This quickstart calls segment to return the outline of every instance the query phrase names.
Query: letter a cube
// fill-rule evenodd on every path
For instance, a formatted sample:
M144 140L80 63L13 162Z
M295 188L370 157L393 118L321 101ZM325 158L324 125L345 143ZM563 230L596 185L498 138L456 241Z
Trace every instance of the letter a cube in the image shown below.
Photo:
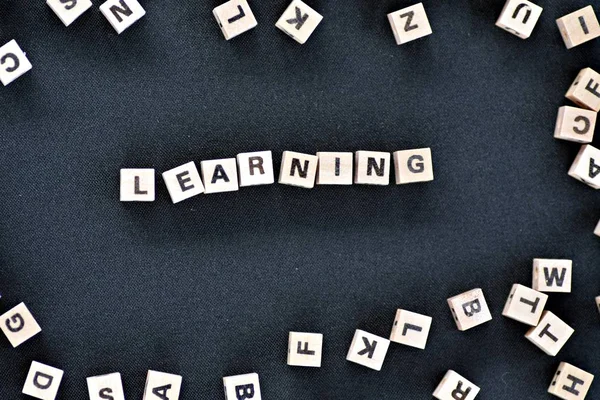
M390 340L369 333L361 330L356 330L346 358L347 360L375 370L380 371L389 347Z
M600 150L590 145L583 145L575 159L568 173L568 175L582 182L595 189L600 189Z
M490 321L492 317L488 307L482 290L478 288L469 291L447 299L447 301L457 326L460 331L465 331L474 327Z

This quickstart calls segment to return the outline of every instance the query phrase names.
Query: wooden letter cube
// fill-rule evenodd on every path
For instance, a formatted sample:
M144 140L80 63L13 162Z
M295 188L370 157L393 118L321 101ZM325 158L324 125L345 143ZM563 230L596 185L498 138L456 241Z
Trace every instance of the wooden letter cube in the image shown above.
M593 7L590 5L583 8L556 20L557 25L567 48L569 49L596 38L600 35L600 26L594 11Z
M395 318L390 337L390 341L421 349L425 349L432 321L431 317L416 313L401 309L397 309Z
M375 370L380 371L381 369L390 344L389 340L369 333L361 330L356 330L347 355L347 360Z
M590 145L583 145L575 159L568 173L568 175L582 182L595 189L600 189L600 150Z
M24 303L20 303L9 311L0 316L0 328L8 339L12 346L15 348L24 342L30 339L42 330Z
M320 14L300 0L293 0L277 22L275 26L284 32L299 43L304 44L316 28L323 18Z
M598 310L600 313L600 296L597 296L595 299Z
M537 326L544 310L545 305L549 296L547 295L519 284L514 284L509 295L502 313L504 316L531 326Z
M321 367L323 336L322 334L315 333L289 332L287 364L291 366L316 367Z
M492 317L488 307L482 290L478 288L469 291L447 299L447 301L457 326L460 331L464 331L492 320Z
M595 228L594 233L596 236L600 237L600 221L599 221Z
M404 184L418 182L425 182L434 180L432 163L431 148L421 148L423 149L418 149L399 151L394 152L394 157L396 180L396 184Z
M311 155L287 151L283 152L279 179L279 183L289 185L301 187L310 189L314 187L315 179L318 163L318 157L315 155Z
M398 11L388 14L388 18L397 44L400 45L428 35L432 34L432 30L430 25L422 2L412 6L404 8Z
M559 107L554 136L554 138L569 141L583 143L591 143L593 139L597 115L596 112L579 108L567 106Z
M529 38L541 14L543 9L539 6L527 0L507 0L503 9L496 23L497 26L523 39Z
M533 259L532 287L533 289L541 292L553 292L570 293L571 291L572 273L572 260L540 259Z
M565 95L565 97L582 107L596 112L600 111L600 74L590 68L584 68L579 73Z
M151 202L155 200L155 173L154 169L120 169L120 201L125 202L132 202L136 201L143 202Z
M544 311L544 312L538 326L530 329L526 334L525 337L535 345L547 354L551 356L555 356L573 334L574 330L550 311Z
M318 152L317 156L319 160L318 171L316 181L317 185L351 185L353 180L353 153L349 152Z
M561 362L550 386L547 392L564 400L581 400L585 399L594 378L594 375L565 362Z
M354 183L359 184L382 185L389 185L390 163L390 153L384 152L362 151L357 151L355 161L355 178Z
M63 376L63 372L62 370L34 361L32 363L23 388L22 393L35 398L43 400L55 400Z
M231 0L213 9L213 13L226 40L229 40L257 26L257 22L246 0Z
M87 378L88 391L90 400L103 400L107 399L118 400L125 400L120 373L113 373L105 375L97 376Z
M274 184L274 171L271 151L259 151L261 152L241 153L237 155L237 160L238 166L240 187L259 185Z
M179 398L182 381L182 376L166 373L149 370L147 376L147 378L143 396L143 400L162 400L166 399L171 400L178 400Z
M480 390L480 388L452 370L449 370L445 375L433 394L434 397L440 400L474 400Z
M0 48L0 81L6 86L33 68L28 59L15 40L11 40Z
M89 0L47 0L46 4L50 7L63 23L67 27L80 16L92 6L92 2Z
M225 400L237 400L242 399L261 400L261 394L258 374L254 373L234 376L224 377L223 381L225 392Z
M174 204L184 200L202 193L204 192L204 186L194 162L190 162L165 172L163 172L162 176Z
M205 194L224 192L237 191L238 189L238 185L237 166L235 158L228 158L230 159L206 160L201 162L202 177L204 182L205 190Z
M108 0L100 6L100 10L118 34L121 33L145 15L145 11L139 3L135 0Z

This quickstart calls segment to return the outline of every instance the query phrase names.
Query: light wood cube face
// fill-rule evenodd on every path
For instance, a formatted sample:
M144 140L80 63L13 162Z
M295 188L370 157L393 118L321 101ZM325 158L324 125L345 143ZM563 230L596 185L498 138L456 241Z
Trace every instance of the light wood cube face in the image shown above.
M0 316L0 328L3 332L13 347L17 347L37 334L42 330L24 303L21 303Z
M34 361L33 361L30 368L22 393L35 398L43 400L55 400L57 395L64 372L62 370Z
M597 115L596 112L579 108L567 106L559 107L554 136L557 139L581 143L590 143L593 139Z
M90 400L104 400L108 399L117 400L125 400L120 373L113 373L105 375L97 376L87 378L88 391Z
M204 186L194 162L190 162L165 172L163 172L162 176L173 203L177 203L184 200L200 194L204 192Z
M143 400L162 400L166 399L171 400L178 400L180 393L182 381L182 376L172 374L149 370L144 391Z
M597 296L595 299L597 308L598 308L599 313L600 311L600 296Z
M574 331L573 329L551 312L545 311L543 314L538 326L529 330L526 334L525 337L548 355L553 356L557 355L560 350L572 335Z
M568 175L582 182L595 189L600 189L600 150L590 145L583 145L575 159L568 173Z
M225 400L251 399L252 400L261 400L261 394L258 374L254 373L247 374L227 377L223 377L223 381L225 392Z
M47 4L59 18L63 23L67 27L92 6L92 2L89 0L47 0Z
M6 86L33 68L28 59L15 40L11 40L0 48L0 81Z
M100 6L100 10L105 17L118 34L121 33L140 19L145 15L145 11L139 3L135 0L108 0Z
M287 151L283 152L279 179L279 183L282 184L306 188L310 189L314 187L316 174L318 163L318 158L316 155L312 155Z
M599 221L595 228L594 233L596 236L600 237L600 221Z
M535 4L526 0L508 0L505 5L496 23L497 26L523 39L529 38L535 27L543 10L542 8Z
M600 26L592 6L590 5L560 18L556 20L557 25L564 41L566 47L569 49L596 38L600 35Z
M395 318L390 337L390 341L417 348L421 349L425 349L432 321L432 318L428 316L412 312L406 310L398 309Z
M421 148L423 149L418 149L399 151L394 152L394 159L396 180L396 184L403 184L419 182L426 182L434 180L431 150L430 148Z
M511 290L502 313L506 317L510 318L528 325L537 326L544 310L545 305L549 296L547 295L519 284L514 284Z
M389 185L390 176L390 153L384 152L362 151L357 151L355 158L355 176L354 183L357 184L380 185Z
M447 299L448 304L450 308L458 329L461 331L465 331L474 327L485 323L493 319L488 307L482 290L478 288L469 291Z
M318 152L317 155L319 162L316 183L319 185L351 185L353 180L353 153L349 152Z
M533 262L532 289L542 292L547 292L570 293L571 291L572 273L572 260L552 259L534 259Z
M258 151L260 152L243 153L237 154L237 159L240 187L271 184L274 184L274 171L271 151Z
M475 399L480 390L480 388L463 377L454 371L449 370L433 393L434 397L439 400L471 400Z
M400 45L432 34L432 30L422 2L414 5L397 11L387 15L397 44Z
M120 201L125 202L151 202L155 200L155 169L120 169Z
M221 30L226 40L229 40L257 26L257 22L246 0L231 0L213 9L213 14L218 23Z
M207 160L201 162L201 170L206 194L223 192L238 191L238 185L237 166L235 157L229 159Z
M581 70L568 90L565 97L581 107L597 112L600 111L600 74L590 68L585 68Z
M389 340L369 333L361 330L356 330L347 355L347 360L377 371L381 370L386 355L389 347Z
M323 18L320 14L303 2L299 0L294 0L288 7L277 22L275 26L284 32L299 43L304 44L308 39L322 20Z
M565 362L561 362L547 392L564 400L584 400L590 388L594 378L594 375Z
M289 332L287 364L291 366L314 367L321 367L323 340L323 335L318 333Z

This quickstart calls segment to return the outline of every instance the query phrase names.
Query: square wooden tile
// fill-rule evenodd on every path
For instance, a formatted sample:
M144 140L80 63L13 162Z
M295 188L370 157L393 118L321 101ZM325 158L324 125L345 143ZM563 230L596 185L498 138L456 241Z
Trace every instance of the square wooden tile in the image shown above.
M13 347L16 347L28 340L42 331L42 330L24 303L21 303L16 306L2 315L0 318L0 328L3 332Z

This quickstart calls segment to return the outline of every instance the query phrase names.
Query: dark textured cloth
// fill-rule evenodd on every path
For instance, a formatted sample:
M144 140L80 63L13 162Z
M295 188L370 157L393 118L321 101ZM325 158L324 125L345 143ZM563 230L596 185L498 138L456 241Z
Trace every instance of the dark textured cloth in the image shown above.
M86 377L121 371L127 399L141 399L148 368L183 375L182 400L223 399L222 376L259 372L264 399L428 399L448 368L453 369L481 387L480 399L550 399L546 391L559 362L564 360L592 373L599 373L600 320L593 299L600 294L600 239L591 234L600 216L598 193L566 174L580 146L552 139L558 107L567 103L564 94L581 67L599 68L600 39L566 51L554 20L589 3L582 0L546 0L539 24L528 41L493 26L505 0L425 1L434 35L397 47L385 14L412 4L408 1L310 1L325 18L306 45L299 45L273 26L289 1L251 1L259 26L226 43L210 11L219 1L141 1L148 14L119 37L98 10L99 2L67 29L42 1L4 0L0 12L0 42L16 39L33 64L33 70L0 91L0 269L1 313L24 300L44 331L15 350L0 336L0 400L18 399L32 359L66 370L58 399L87 399ZM436 181L409 185L297 188L276 184L242 189L234 193L200 195L173 206L159 173L189 161L236 156L241 151L273 150L277 172L282 151L391 151L431 146ZM570 258L574 261L573 294L551 296L547 307L575 328L575 333L556 358L547 356L524 338L527 327L500 315L512 283L531 284L532 258ZM433 316L433 324L426 351L391 344L381 373L344 361L355 328L388 337L397 307ZM445 298L481 286L495 319L466 333L457 331ZM156 203L119 203L119 168L152 166L158 171ZM290 330L324 333L323 368L305 369L286 366L287 336ZM587 398L600 397L597 381Z

